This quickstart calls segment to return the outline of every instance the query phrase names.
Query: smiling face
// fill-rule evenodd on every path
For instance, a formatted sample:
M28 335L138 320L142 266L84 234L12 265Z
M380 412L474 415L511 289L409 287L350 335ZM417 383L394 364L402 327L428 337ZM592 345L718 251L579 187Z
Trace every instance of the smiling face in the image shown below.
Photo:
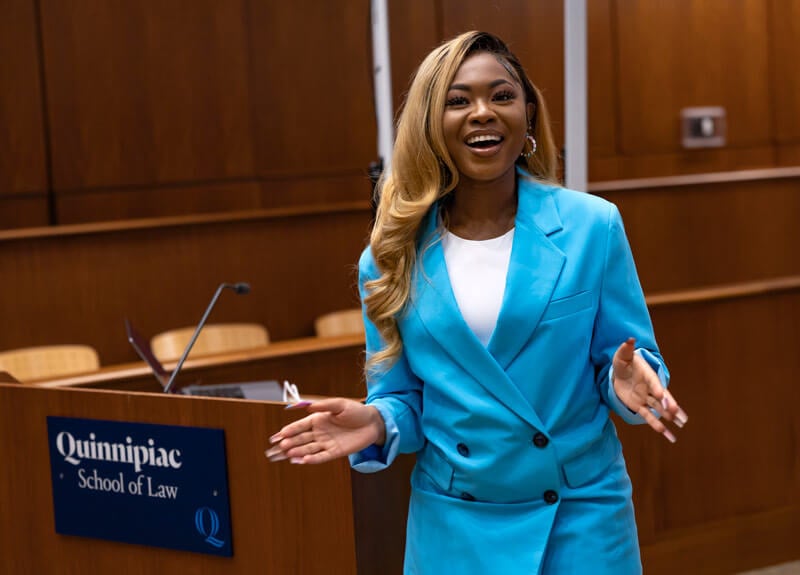
M524 92L518 81L494 55L486 52L479 52L466 58L459 68L448 90L443 118L443 132L447 149L459 172L459 187L477 184L485 184L513 177L515 162L522 151L528 126L528 120L533 112L534 104L526 104Z

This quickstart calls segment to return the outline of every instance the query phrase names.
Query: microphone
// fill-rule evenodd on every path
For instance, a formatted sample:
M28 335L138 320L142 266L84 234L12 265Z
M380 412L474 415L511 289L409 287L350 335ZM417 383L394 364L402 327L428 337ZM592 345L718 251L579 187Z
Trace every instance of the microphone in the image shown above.
M175 380L192 348L201 330L205 324L210 313L224 289L230 289L240 295L247 295L250 291L250 285L244 282L240 282L235 284L225 283L220 284L213 296L184 351L172 373L164 389L164 393L170 393Z

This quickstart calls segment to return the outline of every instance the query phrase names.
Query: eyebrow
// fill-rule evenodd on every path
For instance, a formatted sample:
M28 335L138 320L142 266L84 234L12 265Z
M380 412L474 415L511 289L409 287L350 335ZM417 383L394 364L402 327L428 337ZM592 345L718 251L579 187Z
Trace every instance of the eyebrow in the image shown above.
M503 84L508 84L512 86L514 85L509 80L501 78L493 81L487 86L491 89ZM470 85L464 84L452 84L449 88L449 90L457 90L470 92L472 89Z

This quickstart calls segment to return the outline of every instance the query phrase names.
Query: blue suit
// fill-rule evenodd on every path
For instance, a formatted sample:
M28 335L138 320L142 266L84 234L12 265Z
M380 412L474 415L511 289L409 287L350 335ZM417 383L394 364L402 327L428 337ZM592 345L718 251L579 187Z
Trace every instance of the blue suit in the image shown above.
M435 205L422 223L411 298L398 322L404 353L389 370L368 378L368 403L377 407L386 422L387 441L381 450L366 450L350 458L355 469L372 472L388 466L398 453L417 453L408 518L405 574L559 574L628 575L642 572L629 481L614 425L609 418L610 408L631 424L644 421L619 402L610 383L609 371L616 348L630 336L636 337L638 349L667 385L668 374L659 353L621 218L615 206L595 196L536 183L520 172L515 233L501 311L488 347L484 347L463 320L450 285L441 243L438 209ZM380 274L368 247L360 259L360 287ZM381 339L374 326L365 317L368 355L381 348Z

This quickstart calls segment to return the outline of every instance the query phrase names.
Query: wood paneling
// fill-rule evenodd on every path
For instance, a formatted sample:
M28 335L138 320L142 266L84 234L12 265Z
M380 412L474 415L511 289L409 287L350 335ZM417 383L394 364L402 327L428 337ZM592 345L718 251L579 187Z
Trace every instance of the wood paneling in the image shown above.
M652 307L651 312L660 347L671 370L671 388L689 415L689 423L678 435L678 443L672 446L646 428L619 427L632 480L646 573L723 573L739 571L799 557L792 533L800 521L800 476L797 472L798 415L785 407L800 401L800 392L794 382L800 366L800 332L795 328L800 312L800 288L746 297ZM763 523L770 516L775 523Z
M42 87L40 81L40 59L34 3L30 0L6 0L0 6L0 97L0 197L13 194L42 193L47 190L44 121L42 114ZM8 221L12 218L1 216L0 227L13 227L18 223L24 225L24 218L20 222ZM43 220L47 221L46 211Z
M57 209L60 223L65 224L117 220L265 209L301 205L335 205L368 200L371 195L371 185L366 173L339 174L323 177L295 177L277 178L260 181L251 180L235 182L229 181L184 185L168 185L156 187L110 189L92 189L60 194L57 199Z
M221 181L216 183L163 186L154 187L109 189L101 188L79 190L57 194L56 207L60 224L72 224L89 222L172 216L231 211L256 210L262 207L259 183L252 181L235 182Z
M648 575L673 575L676 571L686 575L733 574L758 569L758 573L772 573L774 569L763 569L780 564L795 561L800 557L797 551L797 534L800 530L800 507L792 506L768 512L735 517L725 521L703 524L690 529L677 530L653 543L642 545L642 559Z
M53 184L57 191L101 187L237 178L253 175L252 128L245 12L241 1L219 2L212 0L168 0L164 2L108 2L104 0L41 1L44 55L48 82L48 105L52 129Z
M253 292L244 298L229 294L221 298L209 321L254 321L266 325L274 341L313 334L313 319L320 314L357 305L355 264L367 239L370 214L366 201L349 208L266 212L237 217L203 217L101 225L63 226L54 231L0 232L0 277L13 278L0 302L4 328L0 334L0 349L57 343L81 343L97 347L103 365L129 361L135 357L124 336L123 319L129 317L148 336L167 329L195 325L220 282L249 281Z
M563 21L563 2L559 0L499 0L488 2L481 0L442 0L442 15L443 37L449 38L468 30L483 30L494 33L504 40L521 61L531 79L542 92L550 113L554 136L559 147L563 144L564 123L563 104L564 94Z
M611 0L594 0L586 3L587 17L587 62L588 86L587 95L588 117L588 156L591 158L616 156L618 148L617 121L620 113L617 103L618 77L615 55L614 12L612 8Z
M760 0L677 0L673 2L652 2L648 0L601 0L589 3L590 81L590 180L597 181L795 165L800 161L800 153L784 151L788 138L797 143L797 94L794 32L796 5L777 0L771 4ZM723 106L727 113L727 143L723 148L684 150L681 145L681 108L693 106ZM607 153L615 145L615 153Z
M48 199L43 191L38 193L14 194L0 198L0 229L21 228L40 226L45 226L49 224L48 215Z
M789 179L740 182L609 192L599 194L619 205L646 293L763 279L800 273L800 254L794 247L800 245L800 229L797 225L797 216L800 212L800 196L797 179Z
M771 73L769 78L773 96L773 109L774 135L777 142L782 144L787 143L800 144L800 42L800 0L771 0L769 4L771 29L770 42ZM793 162L800 165L800 153Z
M635 178L643 178L687 174L702 174L711 172L734 171L764 168L779 165L799 165L797 164L776 162L775 150L767 145L761 147L696 149L690 151L658 154L636 155L620 155L606 158L602 156L590 159L590 181L602 181Z
M676 152L681 150L679 117L682 108L692 106L723 106L728 113L728 146L735 147L770 145L768 61L768 5L761 0L675 0L669 3L646 0L617 0L617 18L620 108L621 112L621 152L627 154Z
M256 167L259 177L292 174L319 175L366 169L369 163L377 158L376 130L373 96L369 1L332 2L325 0L301 0L293 2L250 2L247 23L252 48L251 57L254 93L254 126L257 145Z
M417 68L426 55L441 42L440 2L426 0L405 0L401 2L388 2L391 69L394 109L399 110L410 85L411 79Z

